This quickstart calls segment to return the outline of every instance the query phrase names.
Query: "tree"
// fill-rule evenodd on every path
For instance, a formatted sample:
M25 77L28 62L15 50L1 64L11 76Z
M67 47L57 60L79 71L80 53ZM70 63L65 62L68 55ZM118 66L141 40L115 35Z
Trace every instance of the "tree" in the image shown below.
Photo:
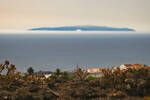
M74 73L74 77L75 81L81 81L79 82L84 81L85 81L88 75L87 71L80 69L82 68L77 68Z
M14 74L16 69L15 65L11 64L11 65L7 67L7 74L5 75Z
M9 61L7 60L5 60L5 65L8 66L9 65Z
M62 79L65 80L69 80L69 76L68 72L64 71L62 74Z
M61 71L58 67L55 72L54 72L57 77L59 77L61 75Z
M30 66L27 70L28 74L31 75L34 73L34 69L31 67Z

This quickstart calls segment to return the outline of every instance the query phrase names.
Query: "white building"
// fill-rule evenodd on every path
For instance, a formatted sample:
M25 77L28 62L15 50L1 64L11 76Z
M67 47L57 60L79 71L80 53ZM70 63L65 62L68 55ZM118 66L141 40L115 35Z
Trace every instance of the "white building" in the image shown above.
M101 77L103 75L102 70L102 68L88 68L87 71L88 72L90 76L97 77Z

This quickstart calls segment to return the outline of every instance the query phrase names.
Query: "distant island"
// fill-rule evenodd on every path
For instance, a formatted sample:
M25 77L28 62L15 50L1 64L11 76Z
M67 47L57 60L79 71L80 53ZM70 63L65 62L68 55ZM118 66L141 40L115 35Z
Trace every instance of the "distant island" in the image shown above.
M37 31L136 31L134 29L128 28L119 28L104 26L93 26L84 25L80 26L67 26L53 27L44 27L32 28L28 30Z

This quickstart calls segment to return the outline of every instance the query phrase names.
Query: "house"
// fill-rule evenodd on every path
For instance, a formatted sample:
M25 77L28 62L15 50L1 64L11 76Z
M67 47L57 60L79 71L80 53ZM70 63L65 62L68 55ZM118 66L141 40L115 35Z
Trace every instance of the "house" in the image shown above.
M114 67L113 70L113 71L119 68L121 70L126 70L130 68L135 69L139 69L146 66L147 65L141 64L123 64L118 67Z
M51 74L46 74L44 75L46 79L50 77L51 76L53 75Z
M103 76L102 69L103 68L88 68L87 71L89 74L89 76L98 77L99 77Z
M52 72L48 71L38 71L40 72L36 72L33 74L39 77L45 77L46 79L50 77L52 74Z

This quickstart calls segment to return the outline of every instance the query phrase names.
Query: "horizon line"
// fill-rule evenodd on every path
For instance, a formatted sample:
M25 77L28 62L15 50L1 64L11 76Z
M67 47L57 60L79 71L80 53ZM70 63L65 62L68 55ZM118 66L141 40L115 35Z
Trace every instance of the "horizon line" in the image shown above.
M83 30L79 31L56 31L48 30L50 31L43 30L45 31L41 30L43 31L39 30L35 30L37 31L33 30L19 29L0 29L0 34L19 34L17 35L22 34L44 34L42 35L47 34L71 34L69 35L74 34L121 34L119 33L124 34L130 34L128 33L132 34L130 33L135 34L150 34L150 31L83 31L85 30L81 31ZM73 33L70 33L71 32Z

